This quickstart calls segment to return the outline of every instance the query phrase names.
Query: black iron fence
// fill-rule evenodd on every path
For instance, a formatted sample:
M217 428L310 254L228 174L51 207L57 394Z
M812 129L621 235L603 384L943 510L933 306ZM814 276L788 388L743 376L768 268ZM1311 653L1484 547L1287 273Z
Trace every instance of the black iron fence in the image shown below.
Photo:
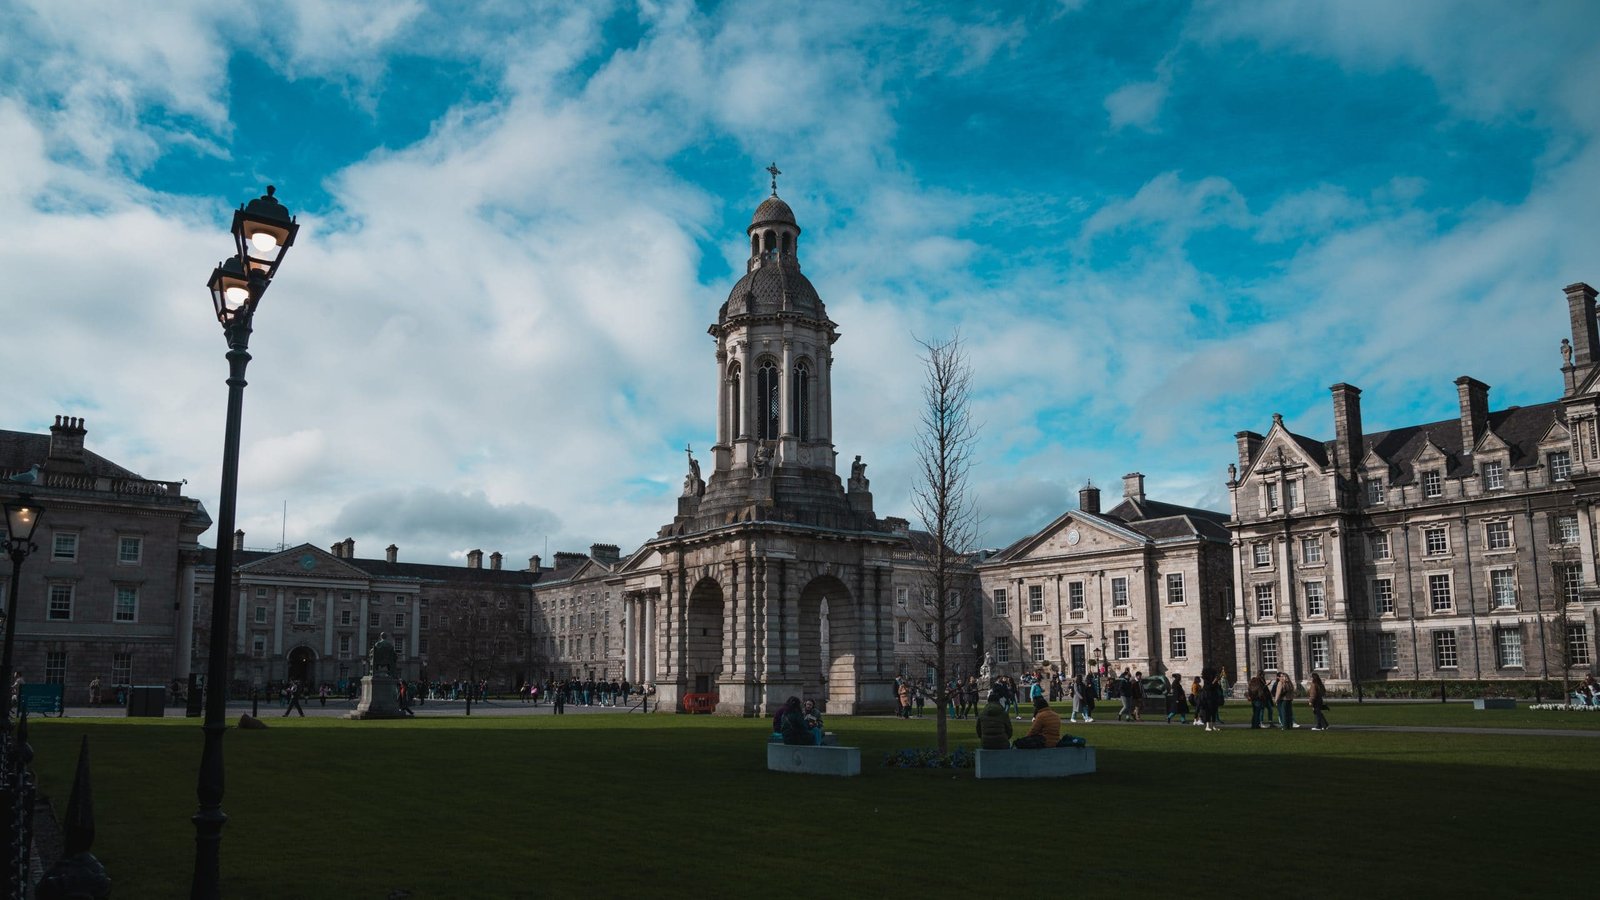
M31 767L34 753L28 741L28 719L26 707L21 707L14 731L7 722L0 730L0 816L3 820L2 844L5 868L0 876L4 900L66 900L70 898L104 898L110 895L111 881L104 868L90 852L94 838L93 806L87 735L82 742L70 795L60 827L60 851L53 860L35 860L36 831L35 810L40 796ZM50 868L40 873L46 862Z

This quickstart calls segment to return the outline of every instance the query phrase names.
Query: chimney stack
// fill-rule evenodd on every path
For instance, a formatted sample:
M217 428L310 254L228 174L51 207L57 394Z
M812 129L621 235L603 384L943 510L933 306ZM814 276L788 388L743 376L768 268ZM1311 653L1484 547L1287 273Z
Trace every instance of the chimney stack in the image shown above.
M1084 512L1095 514L1100 513L1100 490L1090 482L1086 482L1079 492L1079 509Z
M1240 431L1235 434L1239 458L1239 467L1241 471L1246 470L1258 453L1265 438L1261 434L1251 431Z
M483 553L481 549L473 549L467 553L467 568L482 569Z
M503 557L501 553L497 551L490 554L491 570L502 570L502 565Z
M81 467L83 461L85 429L81 418L61 416L56 416L55 421L50 430L51 436L47 459L52 462Z
M353 538L348 537L342 542L343 550L343 559L355 559L355 543Z
M537 555L533 555L529 557L528 568L529 571L537 573L541 570L541 556Z
M608 563L617 563L620 558L620 548L616 545L595 543L590 546L590 556L598 561Z
M1145 501L1144 478L1143 473L1134 472L1123 475L1124 489L1124 497L1139 502Z
M1597 291L1585 283L1580 282L1566 286L1565 291L1568 302L1572 336L1573 366L1584 370L1600 360L1600 333L1597 329L1595 300Z
M396 544L391 544L386 549L386 561L389 563L396 563L398 560L398 548Z
M337 542L329 546L329 552L336 558L343 558L343 550L344 546L342 542Z
M1360 408L1361 389L1349 384L1341 382L1330 387L1333 400L1336 450L1343 473L1349 478L1354 479L1364 455L1362 451L1364 444Z
M1487 429L1488 423L1488 394L1491 386L1467 376L1463 376L1454 381L1458 389L1463 454L1470 454Z
M236 552L244 550L244 546L245 532L241 529L235 531L233 538L233 548Z

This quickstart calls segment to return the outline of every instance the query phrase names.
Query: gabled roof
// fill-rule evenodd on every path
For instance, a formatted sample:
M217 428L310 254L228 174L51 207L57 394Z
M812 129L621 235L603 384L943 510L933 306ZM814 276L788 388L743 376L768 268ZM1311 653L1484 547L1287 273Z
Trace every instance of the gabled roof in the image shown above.
M1225 542L1231 540L1227 528L1228 514L1216 511L1129 497L1106 514L1128 523L1129 527L1155 540L1160 540L1193 536Z
M1458 418L1364 434L1364 450L1391 466L1392 484L1410 483L1416 478L1414 462L1430 441L1454 463L1447 475L1461 478L1475 471L1472 448L1462 448L1461 424ZM1488 429L1506 445L1512 468L1527 468L1540 464L1539 444L1556 424L1565 427L1564 406L1559 401L1489 412Z
M37 463L48 471L51 467L47 460L51 439L51 435L4 430L0 430L0 469L13 468L25 468ZM143 480L141 476L113 463L86 448L82 452L84 469L89 475Z
M252 550L234 551L235 568L242 570L277 557L295 560L308 553L317 557L317 566L322 567L331 562L350 569L351 577L358 573L373 579L392 581L413 580L423 582L512 586L532 585L550 570L537 573L527 570L474 568L465 566L423 563L389 562L385 559L340 559L308 543L282 551L268 551ZM199 564L203 567L215 567L215 548L202 548ZM313 568L316 577L329 577ZM302 569L299 574L310 574Z

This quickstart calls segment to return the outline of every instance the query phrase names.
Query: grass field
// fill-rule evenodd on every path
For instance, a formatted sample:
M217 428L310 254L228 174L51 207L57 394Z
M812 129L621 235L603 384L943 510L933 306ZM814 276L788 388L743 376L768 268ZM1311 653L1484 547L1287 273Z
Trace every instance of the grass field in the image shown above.
M833 718L828 727L863 752L863 777L847 779L781 775L764 770L764 722L705 717L592 715L356 722L328 719L273 719L267 731L228 733L223 866L227 896L238 898L384 898L401 888L415 898L674 896L983 897L1016 894L1390 896L1589 893L1595 876L1573 857L1593 823L1598 737L1225 730L1098 723L1074 728L1098 748L1099 773L1060 781L978 782L969 771L882 769L885 751L933 744L933 720ZM202 742L194 720L35 720L32 734L41 785L63 806L79 735L90 735L98 831L95 852L111 873L119 899L185 895L192 858L195 772ZM1456 724L1450 706L1336 707L1333 721L1389 717L1387 724ZM1543 713L1535 726L1589 728L1592 714ZM1536 714L1518 711L1476 713L1478 724L1498 726ZM970 720L951 723L955 743L972 746Z

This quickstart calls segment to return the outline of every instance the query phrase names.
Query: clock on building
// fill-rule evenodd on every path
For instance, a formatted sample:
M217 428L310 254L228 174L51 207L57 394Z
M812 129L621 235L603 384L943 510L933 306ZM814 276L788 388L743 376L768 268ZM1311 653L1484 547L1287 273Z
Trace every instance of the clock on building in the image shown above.
M1080 542L1081 538L1080 532L1075 528L1067 530L1066 539L1068 544L1075 546Z
M300 557L299 562L300 567L306 571L310 571L316 567L316 559L311 553L305 553Z

